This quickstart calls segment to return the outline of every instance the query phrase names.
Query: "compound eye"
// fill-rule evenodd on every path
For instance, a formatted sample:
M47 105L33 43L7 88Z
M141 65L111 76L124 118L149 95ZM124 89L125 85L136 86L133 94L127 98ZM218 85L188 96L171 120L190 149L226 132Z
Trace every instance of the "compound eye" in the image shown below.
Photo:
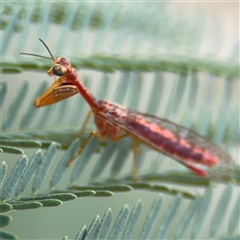
M58 64L54 65L52 69L53 73L57 76L62 76L66 74L67 70L66 68Z

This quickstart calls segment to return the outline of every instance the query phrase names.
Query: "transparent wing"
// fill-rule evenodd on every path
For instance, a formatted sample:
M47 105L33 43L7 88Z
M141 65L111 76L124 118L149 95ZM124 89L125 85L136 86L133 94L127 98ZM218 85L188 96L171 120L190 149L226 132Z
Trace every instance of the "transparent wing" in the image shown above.
M146 114L138 113L149 121L153 122L169 130L175 134L176 135L187 140L193 144L203 148L209 151L216 156L222 161L226 162L226 163L230 162L234 162L231 156L220 147L216 145L206 138L200 135L194 131L186 127L177 124L165 119L150 115Z
M209 140L202 136L192 130L180 125L174 123L166 119L143 113L121 107L121 111L123 112L123 117L111 117L111 114L104 118L113 124L114 124L120 127L124 130L128 132L134 137L134 136L151 146L152 142L142 134L139 130L139 123L138 125L138 129L136 129L130 125L127 124L129 118L144 119L142 122L142 126L143 130L146 122L158 125L159 126L172 132L176 136L182 139L186 140L193 145L198 146L206 150L218 158L221 162L226 164L230 163L234 163L234 161L230 155L221 148L213 143ZM166 155L171 156L171 153ZM116 107L119 108L119 106Z

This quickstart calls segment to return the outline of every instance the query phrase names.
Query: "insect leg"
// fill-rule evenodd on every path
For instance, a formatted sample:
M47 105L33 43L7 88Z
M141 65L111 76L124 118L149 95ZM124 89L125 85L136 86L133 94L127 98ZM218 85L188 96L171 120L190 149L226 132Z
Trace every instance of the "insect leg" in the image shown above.
M80 130L78 134L76 135L81 136L82 135L85 129L90 118L92 114L92 113L91 109L88 113L87 117L86 117Z
M104 137L98 132L94 130L89 134L89 135L82 146L81 147L77 154L73 157L67 162L67 166L69 167L80 154L81 156L81 154L86 146L90 140L94 135L101 139Z
M137 140L133 140L132 144L133 154L133 160L132 173L136 181L140 181L140 179L137 172L137 155L138 155L140 151L139 152L138 144ZM112 139L110 140L113 141L117 141L130 135L126 132L121 135L119 135L115 137Z
M127 133L125 133L121 135L116 136L113 138L111 138L111 141L117 141L122 139L130 135L126 132Z

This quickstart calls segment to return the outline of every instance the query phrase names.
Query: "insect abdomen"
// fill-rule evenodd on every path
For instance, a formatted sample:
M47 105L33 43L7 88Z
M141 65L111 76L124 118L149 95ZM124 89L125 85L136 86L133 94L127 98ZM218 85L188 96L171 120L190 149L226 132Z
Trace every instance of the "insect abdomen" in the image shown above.
M132 129L131 131L142 140L146 143L163 153L182 160L183 161L192 162L209 166L215 166L219 161L218 157L215 156L210 152L203 148L192 143L183 137L176 135L172 131L162 127L153 122L149 122L145 119L133 116L131 116L126 118L127 129Z

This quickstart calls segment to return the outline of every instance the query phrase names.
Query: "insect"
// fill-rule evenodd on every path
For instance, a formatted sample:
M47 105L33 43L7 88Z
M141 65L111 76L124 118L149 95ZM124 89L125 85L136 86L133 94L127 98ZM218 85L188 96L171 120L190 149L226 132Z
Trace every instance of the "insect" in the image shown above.
M78 93L80 93L85 100L89 105L91 109L83 125L83 130L92 113L97 130L93 130L86 139L76 156L69 160L68 165L70 165L74 160L83 150L89 141L94 135L101 139L106 138L112 141L116 141L126 137L131 137L133 141L133 163L132 172L136 180L139 180L136 167L137 159L137 143L145 144L151 148L166 155L182 164L199 176L203 177L207 176L206 168L215 166L221 163L229 164L233 162L231 156L219 147L197 133L189 129L162 118L128 109L106 100L97 100L93 95L83 84L78 75L76 70L71 65L68 59L64 57L59 57L55 59L46 44L40 39L50 54L51 58L35 54L25 53L21 53L30 55L52 59L54 63L48 72L48 76L54 76L59 77L50 88L46 90L43 94L35 100L34 107L40 107L55 103Z

